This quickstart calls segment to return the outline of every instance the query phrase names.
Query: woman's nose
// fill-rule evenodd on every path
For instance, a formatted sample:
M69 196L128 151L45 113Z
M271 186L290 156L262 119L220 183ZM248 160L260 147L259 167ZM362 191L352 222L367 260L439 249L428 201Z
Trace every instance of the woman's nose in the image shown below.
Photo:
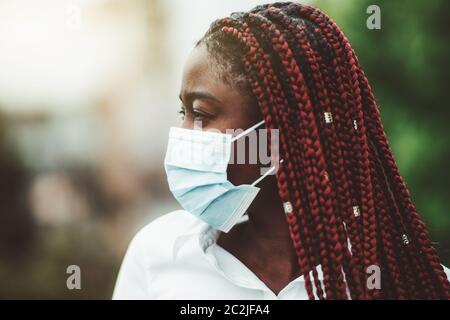
M182 125L181 127L185 129L193 129L194 125L193 121L189 118L191 117L186 116L183 120Z

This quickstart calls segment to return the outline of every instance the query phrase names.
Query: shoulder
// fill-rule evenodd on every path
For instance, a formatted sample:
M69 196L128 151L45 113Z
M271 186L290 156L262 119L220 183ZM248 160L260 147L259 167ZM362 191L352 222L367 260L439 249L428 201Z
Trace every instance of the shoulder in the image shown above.
M185 210L177 210L160 216L140 229L135 235L131 241L128 248L127 253L131 253L138 256L142 259L159 256L160 257L170 254L178 238L185 235L199 233L205 224L205 223Z
M448 280L450 281L450 269L443 265L442 266L444 271L446 275Z
M138 241L140 242L154 239L163 240L161 239L169 240L185 233L190 232L201 226L203 222L185 210L175 210L157 218L141 228L134 236L133 241Z
M157 266L164 266L171 262L174 249L178 239L185 235L199 233L205 223L183 210L178 210L166 214L158 218L146 225L137 232L131 241L126 252L120 268L113 294L113 299L145 299L152 297L149 283L155 275L153 271L158 270Z

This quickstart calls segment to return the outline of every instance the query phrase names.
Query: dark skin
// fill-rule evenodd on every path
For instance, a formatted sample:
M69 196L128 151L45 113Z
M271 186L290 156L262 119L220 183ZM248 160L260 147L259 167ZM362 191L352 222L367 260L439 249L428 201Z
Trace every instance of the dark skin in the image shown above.
M261 279L276 295L291 281L300 275L296 254L289 235L289 231L281 201L279 197L275 178L272 174L257 185L261 190L248 210L249 220L232 228L229 233L220 233L217 243L237 258ZM192 51L184 67L180 95L182 103L183 128L194 129L194 121L201 121L203 130L216 129L225 133L227 129L248 128L260 121L262 117L253 97L230 85L221 80L215 67L217 64L207 51L205 46L201 44ZM228 168L228 179L235 185L253 183L260 175L260 164L230 164Z

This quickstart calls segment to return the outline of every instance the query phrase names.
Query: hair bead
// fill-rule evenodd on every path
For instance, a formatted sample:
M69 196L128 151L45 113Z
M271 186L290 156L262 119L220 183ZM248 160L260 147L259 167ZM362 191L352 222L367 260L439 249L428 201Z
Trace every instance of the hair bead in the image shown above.
M403 234L402 237L402 243L406 246L407 244L408 246L410 242L408 236L405 234Z
M291 203L289 202L284 202L283 204L284 212L287 214L292 214L293 212L293 208Z
M360 215L360 211L359 206L353 206L353 214L355 217L359 217Z
M324 112L324 115L325 123L332 123L333 121L332 113L330 112Z

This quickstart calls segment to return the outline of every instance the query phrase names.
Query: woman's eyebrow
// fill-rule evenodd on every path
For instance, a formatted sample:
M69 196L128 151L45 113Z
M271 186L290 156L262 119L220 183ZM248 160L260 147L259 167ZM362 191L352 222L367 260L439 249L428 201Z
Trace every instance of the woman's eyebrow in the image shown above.
M181 101L186 103L190 103L198 99L210 100L218 103L222 103L218 98L211 94L207 92L199 91L191 91L193 92L189 92L182 94L180 92L179 97ZM183 100L183 96L184 97L186 101Z

